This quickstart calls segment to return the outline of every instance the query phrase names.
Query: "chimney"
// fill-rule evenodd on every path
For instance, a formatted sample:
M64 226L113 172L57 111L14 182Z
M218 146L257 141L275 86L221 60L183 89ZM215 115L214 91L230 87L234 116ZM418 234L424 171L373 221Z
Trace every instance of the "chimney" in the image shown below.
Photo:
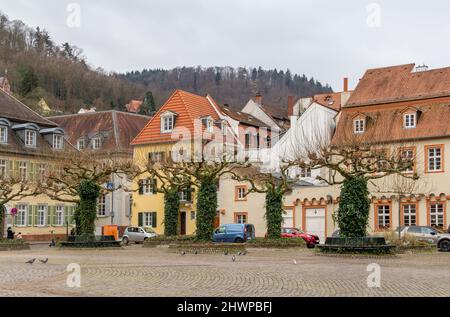
M288 96L288 117L294 116L294 97L292 96Z
M262 95L258 92L254 98L254 100L257 104L262 105Z
M348 79L346 76L344 79L344 86L343 90L344 92L348 92L349 91L348 86Z

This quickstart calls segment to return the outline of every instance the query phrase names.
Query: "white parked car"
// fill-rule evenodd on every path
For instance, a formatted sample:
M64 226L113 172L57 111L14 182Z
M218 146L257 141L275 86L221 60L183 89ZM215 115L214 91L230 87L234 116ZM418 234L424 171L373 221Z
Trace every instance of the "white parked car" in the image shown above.
M153 229L149 227L128 227L124 232L124 234L122 238L122 243L126 245L127 245L131 242L138 243L142 243L148 239L156 237L157 235Z

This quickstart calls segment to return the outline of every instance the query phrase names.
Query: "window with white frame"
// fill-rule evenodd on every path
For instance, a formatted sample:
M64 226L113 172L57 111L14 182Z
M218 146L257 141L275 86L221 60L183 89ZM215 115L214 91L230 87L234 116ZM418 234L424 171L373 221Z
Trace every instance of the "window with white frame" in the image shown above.
M311 178L312 176L312 172L311 168L301 168L300 170L300 174L301 178Z
M390 205L378 205L377 210L378 208L378 229L384 230L390 228L391 223L390 214Z
M46 181L47 172L47 168L46 164L42 164L42 163L37 165L37 178L38 182L43 183Z
M191 211L190 214L190 219L192 220L196 220L196 211Z
M430 208L429 214L430 216L430 225L433 227L442 229L444 226L444 205L441 203L432 203L429 208Z
M355 120L354 121L354 133L358 134L360 133L364 133L365 131L365 120L363 119L357 119Z
M191 190L192 189L188 188L183 190L180 192L180 201L183 202L190 202L191 200Z
M163 152L153 152L149 153L149 159L151 163L162 163L165 159L165 153Z
M237 194L237 200L246 200L247 190L248 189L244 186L240 186L236 188Z
M146 227L153 227L153 228L157 227L157 225L156 221L157 213L155 212L146 212L144 213L143 214L143 226Z
M415 128L416 126L416 114L414 113L409 113L404 115L404 128Z
M432 172L441 171L442 169L442 148L440 147L430 147L427 152L428 156L428 171Z
M8 140L7 135L8 137L8 128L5 126L0 126L0 144L7 144Z
M80 151L85 149L86 147L86 140L84 139L79 139L77 142L77 149L80 150Z
M54 134L53 137L53 148L56 149L63 149L63 137L62 135Z
M142 180L142 191L144 195L152 195L154 194L156 190L155 185L155 180L151 179L146 179Z
M248 219L247 218L247 214L245 213L236 213L235 216L235 223L238 224L246 224Z
M214 122L211 118L206 118L202 119L202 123L205 125L207 131L211 133L213 132L213 128Z
M161 132L164 133L169 133L173 131L174 127L174 115L170 114L161 117Z
M92 147L95 151L96 150L101 148L101 139L100 137L96 137L92 139Z
M16 207L18 211L15 217L16 217L16 226L21 227L25 227L27 224L27 205L20 205Z
M414 172L415 167L414 166L414 159L415 153L414 149L406 149L402 151L402 157L406 164L407 163L411 163L411 166L406 169L405 171L406 173L410 173Z
M403 206L403 224L406 226L416 226L417 224L417 216L416 205L414 204L406 204L404 205Z
M28 163L26 162L19 162L19 179L24 182L28 180Z
M40 227L42 227L46 226L47 212L47 206L45 205L39 205L37 211L37 221L36 225Z
M36 131L29 130L25 130L25 146L31 147L35 147L36 145Z
M245 136L245 148L249 148L251 144L251 135L250 133L246 133Z
M57 206L56 208L55 221L55 225L58 226L63 226L64 224L65 213L64 206Z
M97 212L98 216L105 216L106 214L106 195L100 195L100 197L98 199L98 203Z
M7 176L7 169L8 161L3 159L0 159L0 179L2 179Z

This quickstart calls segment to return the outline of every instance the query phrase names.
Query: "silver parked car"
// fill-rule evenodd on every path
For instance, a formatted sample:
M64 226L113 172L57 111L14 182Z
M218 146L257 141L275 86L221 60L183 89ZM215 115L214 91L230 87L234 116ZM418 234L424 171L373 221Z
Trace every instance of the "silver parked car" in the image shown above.
M127 245L131 242L138 243L142 243L148 239L156 237L157 235L153 229L149 227L128 227L124 232L124 234L122 238L122 243Z
M401 236L409 235L414 237L420 240L428 242L437 245L438 248L443 251L450 251L450 234L442 232L432 227L426 226L406 226L401 228Z

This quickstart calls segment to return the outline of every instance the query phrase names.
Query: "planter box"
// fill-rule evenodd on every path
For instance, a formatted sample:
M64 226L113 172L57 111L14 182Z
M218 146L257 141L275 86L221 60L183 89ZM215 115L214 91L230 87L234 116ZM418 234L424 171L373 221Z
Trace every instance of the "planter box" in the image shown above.
M222 243L183 243L179 244L177 243L175 244L170 244L169 249L176 252L184 252L190 254L216 254L228 252L231 253L235 253L242 252L246 251L246 244Z
M390 254L397 248L393 245L387 245L384 237L362 237L360 238L327 238L325 245L318 246L319 250L325 253L362 253L385 254Z
M13 251L24 250L28 250L30 249L30 245L27 243L10 243L4 242L6 243L0 243L0 251Z

